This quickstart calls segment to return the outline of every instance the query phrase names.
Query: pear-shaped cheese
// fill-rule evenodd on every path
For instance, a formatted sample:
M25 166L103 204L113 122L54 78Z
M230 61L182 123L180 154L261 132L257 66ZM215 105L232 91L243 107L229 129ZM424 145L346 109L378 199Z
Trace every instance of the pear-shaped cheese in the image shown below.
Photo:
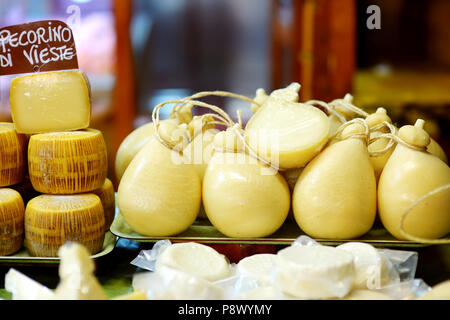
M380 177L378 189L378 204L381 221L387 230L398 239L406 239L400 230L400 226L402 218L408 209L418 200L437 188L450 184L450 168L439 158L424 151L417 150L402 144L398 144L390 157ZM406 233L416 237L431 239L436 239L444 236L450 232L450 206L449 195L450 191L446 190L430 197L412 209L404 221L403 228ZM414 147L425 149L430 141L428 134L423 129L423 122L418 120L415 126L408 125L400 128L398 136Z
M211 223L221 232L230 237L263 237L272 234L282 225L286 218L290 207L290 193L287 183L279 173L263 165L258 161L243 153L229 153L215 152L206 170L203 182L203 204L207 215Z
M135 156L149 140L153 137L154 133L154 124L150 122L135 129L122 141L116 154L115 163L115 173L118 181L120 181L126 169L131 161Z
M362 139L350 137L330 145L307 165L300 176L295 186L293 194L293 210L295 219L302 230L314 238L345 239L352 239L360 236L371 230L376 214L376 183L373 168L370 162L366 144ZM345 129L342 135L357 130L351 134L361 134L362 126L355 124Z
M180 233L188 228L195 220L200 207L201 199L201 181L198 173L194 166L185 163L182 155L164 146L157 138L153 137L138 153L127 168L120 182L117 195L118 207L125 220L133 230L145 236L168 236Z

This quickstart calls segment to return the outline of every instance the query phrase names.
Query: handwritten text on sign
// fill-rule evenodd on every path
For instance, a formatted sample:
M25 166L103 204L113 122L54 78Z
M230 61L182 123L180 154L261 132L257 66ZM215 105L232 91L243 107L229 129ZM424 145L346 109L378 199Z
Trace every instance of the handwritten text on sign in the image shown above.
M42 71L73 69L78 69L78 65L75 46L72 31L64 22L55 20L46 20L37 22L7 27L0 29L0 75L10 74L27 73Z

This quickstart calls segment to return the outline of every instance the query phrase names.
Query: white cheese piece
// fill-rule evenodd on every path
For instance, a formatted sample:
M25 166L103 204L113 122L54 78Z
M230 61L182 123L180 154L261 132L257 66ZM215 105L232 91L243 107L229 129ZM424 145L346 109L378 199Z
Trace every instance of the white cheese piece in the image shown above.
M102 286L94 275L95 264L92 260L88 251L83 245L76 243L67 243L60 247L58 254L61 258L59 269L60 282L55 291L55 300L105 300L106 298Z
M276 277L279 285L282 291L297 298L306 299L318 299L341 298L348 294L351 288L354 278L354 273L353 256L349 253L343 250L332 247L320 246L291 246L278 252L277 267L277 273Z
M355 274L354 288L363 289L371 289L369 290L378 289L389 282L387 263L384 257L378 252L376 248L369 244L357 242L350 242L338 246L337 248L350 252L354 256Z
M273 254L256 254L240 260L236 267L238 275L245 276L256 280L259 285L262 286L271 284L273 281L273 276L275 271L277 255Z
M206 299L219 300L224 298L224 290L210 282L194 275L181 271L164 266L160 266L157 272L149 272L134 274L132 284L134 290L145 292L148 299L167 300L208 300Z
M180 270L209 281L215 281L227 277L230 273L230 268L229 263L225 256L219 253L210 247L197 243L190 242L188 243L180 243L174 244L165 249L157 260L155 266L156 271L163 266L164 266Z
M52 300L54 296L53 291L30 278L26 276L20 272L14 269L10 269L5 277L5 289L12 293L12 300Z

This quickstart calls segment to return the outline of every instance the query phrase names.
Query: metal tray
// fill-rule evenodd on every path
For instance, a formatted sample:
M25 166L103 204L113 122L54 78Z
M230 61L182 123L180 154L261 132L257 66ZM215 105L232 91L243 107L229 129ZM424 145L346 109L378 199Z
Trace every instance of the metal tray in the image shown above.
M168 239L174 242L187 242L189 241L203 243L214 243L221 244L226 243L249 244L258 244L289 245L297 238L302 235L306 235L293 220L288 218L281 228L276 232L270 236L262 238L229 238L221 233L206 219L199 219L194 222L189 229L179 235L166 237L149 237L141 235L132 230L118 210L115 218L111 226L110 230L115 236L139 242L155 242L159 240ZM359 239L350 239L346 240L338 239L314 239L320 243L328 245L338 245L346 242L357 241L371 244L377 247L424 247L429 245L405 240L398 240L388 233L382 226L375 225L369 232Z
M21 250L12 255L4 256L0 256L0 265L35 265L50 264L58 265L60 261L60 257L39 257L31 256L24 243L24 245ZM101 251L96 254L91 256L92 259L97 259L106 255L111 252L114 248L117 240L117 237L109 231L107 233L106 231L103 247Z

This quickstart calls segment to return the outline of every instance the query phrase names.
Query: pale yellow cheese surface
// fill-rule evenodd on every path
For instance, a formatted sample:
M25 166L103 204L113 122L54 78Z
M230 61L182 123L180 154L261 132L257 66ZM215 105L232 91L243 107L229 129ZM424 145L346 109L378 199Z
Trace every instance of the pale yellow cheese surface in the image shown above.
M14 78L11 83L10 92L10 101L12 117L16 127L17 132L21 133L30 134L56 131L73 130L87 128L90 122L91 105L90 101L89 86L86 78L81 71L65 71L38 73Z

